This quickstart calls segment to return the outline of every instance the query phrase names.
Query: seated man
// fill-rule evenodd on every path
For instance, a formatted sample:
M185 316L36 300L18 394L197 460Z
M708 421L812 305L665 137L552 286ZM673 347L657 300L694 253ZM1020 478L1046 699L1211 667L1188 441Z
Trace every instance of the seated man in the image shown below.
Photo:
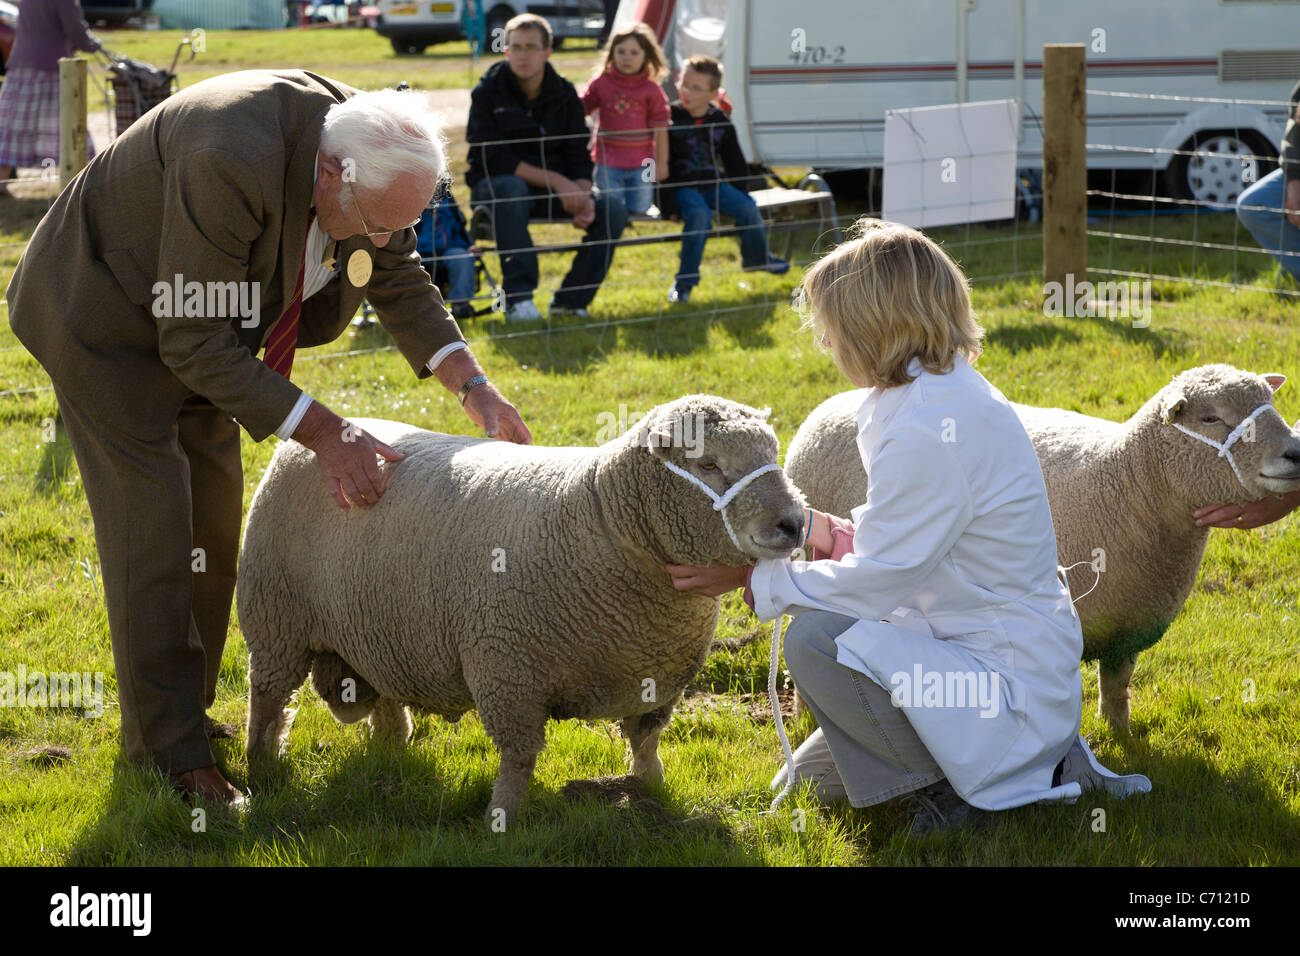
M1300 83L1297 83L1290 96L1290 113L1282 145L1281 167L1243 192L1238 199L1237 214L1240 221L1252 234L1264 250L1272 254L1296 281L1300 283Z
M549 313L588 316L587 309L608 270L614 247L626 224L626 208L592 192L592 161L587 151L588 134L583 105L573 85L550 66L551 30L544 17L523 13L507 22L505 60L489 67L472 92L466 137L470 146L467 182L471 187L471 204L489 208L502 267L507 320L540 319L532 298L538 282L538 259L527 228L530 217L571 218L575 228L586 230L582 247L550 304Z
M764 270L778 275L788 271L790 263L769 253L761 216L753 199L743 189L749 172L734 128L724 112L710 102L721 86L722 66L712 57L698 55L687 59L678 88L681 99L670 104L671 124L669 131L669 176L661 187L661 210L665 216L679 215L684 222L679 271L667 297L670 303L688 301L691 291L699 283L699 269L714 210L731 217L738 228L743 268L747 271ZM720 158L726 175L716 167Z

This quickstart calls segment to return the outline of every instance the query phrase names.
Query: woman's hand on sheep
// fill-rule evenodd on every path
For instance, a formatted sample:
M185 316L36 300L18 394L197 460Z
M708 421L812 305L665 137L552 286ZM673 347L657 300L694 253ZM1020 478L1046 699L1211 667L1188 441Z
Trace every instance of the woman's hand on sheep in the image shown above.
M1300 492L1292 492L1280 497L1270 496L1244 505L1228 504L1218 504L1201 507L1193 512L1196 525L1224 528L1253 529L1273 522L1285 516L1300 505Z
M515 407L502 396L489 382L475 387L467 394L464 407L467 415L491 437L519 444L532 444L532 436Z
M746 586L749 568L745 566L718 566L706 567L686 566L665 564L675 589L695 591L706 596L716 597L733 590Z
M376 457L381 456L389 461L401 461L405 456L329 410L318 402L312 402L292 437L314 452L332 495L342 509L349 510L353 504L375 505L386 489L391 471L381 471Z

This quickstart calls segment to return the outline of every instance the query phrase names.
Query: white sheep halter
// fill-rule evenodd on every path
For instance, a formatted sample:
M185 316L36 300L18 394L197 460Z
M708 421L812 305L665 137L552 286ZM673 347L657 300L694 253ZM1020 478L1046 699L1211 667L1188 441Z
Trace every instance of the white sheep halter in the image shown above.
M746 486L765 473L775 470L780 470L780 466L774 462L764 465L744 476L735 483L721 496L701 480L684 469L665 460L664 465L671 471L692 483L712 499L714 510L720 512L725 528L737 550L746 553L740 544L729 521L725 509Z
M789 778L785 788L772 803L771 809L775 810L794 786L794 763L793 754L784 728L776 686L781 640L781 626L784 615L778 615L773 624L768 684L768 691L778 735L786 761ZM720 512L725 527L733 543L742 554L746 553L740 544L729 521L725 509L746 486L765 473L780 469L779 464L771 463L760 467L744 476L731 486L723 495L719 495L700 479L674 464L665 460L664 464L669 470L690 482L712 499L714 510Z
M1245 418L1232 430L1222 444L1206 436L1191 430L1175 422L1169 422L1175 428L1194 438L1212 446L1218 449L1218 457L1225 457L1239 481L1246 490L1250 491L1243 478L1229 450L1232 444L1238 440L1251 426L1255 417L1274 406L1269 402L1258 407Z

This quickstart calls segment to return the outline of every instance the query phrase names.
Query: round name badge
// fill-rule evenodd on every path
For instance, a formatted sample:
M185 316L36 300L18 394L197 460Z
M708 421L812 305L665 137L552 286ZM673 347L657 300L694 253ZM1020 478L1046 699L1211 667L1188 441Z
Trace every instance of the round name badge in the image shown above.
M347 263L347 276L352 285L359 287L366 285L372 274L372 263L369 255L363 250L356 250L350 256Z

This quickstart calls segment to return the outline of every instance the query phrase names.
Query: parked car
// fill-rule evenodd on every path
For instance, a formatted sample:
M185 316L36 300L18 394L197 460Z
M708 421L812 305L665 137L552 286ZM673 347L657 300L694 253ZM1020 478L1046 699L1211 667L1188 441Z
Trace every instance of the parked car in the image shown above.
M151 9L153 0L96 0L92 2L82 1L81 6L86 19L92 26L100 22L107 24L121 24L132 18L144 15Z
M3 75L12 50L16 35L18 16L18 7L13 3L4 0L0 0L0 75Z
M464 39L464 0L419 0L379 0L379 14L375 28L380 35L388 38L395 52L402 54L421 54L429 45ZM486 30L484 44L488 52L500 52L491 50L492 36L516 15L525 12L535 13L548 19L553 32L553 46L558 49L566 38L599 38L604 28L606 4L601 0L552 0L546 3L482 0Z

